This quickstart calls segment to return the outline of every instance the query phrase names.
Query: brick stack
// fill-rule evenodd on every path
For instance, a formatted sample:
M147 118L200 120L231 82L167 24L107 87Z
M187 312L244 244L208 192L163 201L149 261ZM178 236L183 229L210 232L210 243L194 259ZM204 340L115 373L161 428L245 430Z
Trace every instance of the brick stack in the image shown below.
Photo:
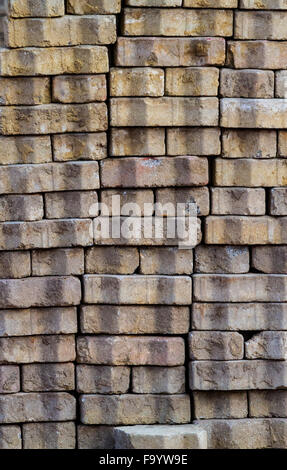
M285 97L287 58L287 1L276 0L9 0L2 12L8 15L0 21L0 42L0 146L0 448L99 448L155 446L170 447L246 448L287 447L287 248L287 106ZM199 215L198 244L194 250L180 250L167 238L124 239L100 238L97 228L103 214L98 210L98 200L111 209L112 196L121 196L121 203L138 203L142 216L145 204L196 202ZM123 224L128 214L119 206L117 215ZM148 217L160 215L158 207L149 211Z

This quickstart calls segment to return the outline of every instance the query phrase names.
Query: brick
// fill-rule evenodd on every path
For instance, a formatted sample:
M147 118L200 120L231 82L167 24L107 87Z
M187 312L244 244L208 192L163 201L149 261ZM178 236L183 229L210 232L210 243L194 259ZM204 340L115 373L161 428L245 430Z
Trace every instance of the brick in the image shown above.
M224 390L276 389L279 388L286 388L287 377L286 373L287 369L286 361L258 360L249 360L237 361L199 361L190 363L190 388L193 390Z
M165 248L145 248L140 250L140 272L143 274L191 274L193 271L193 250L183 250L175 248L163 247Z
M220 135L220 130L215 128L172 128L167 130L167 151L168 155L219 155L221 150Z
M280 331L265 331L255 335L249 340L245 343L246 355L247 359L270 359L283 360L287 358L287 333Z
M274 275L254 274L228 275L216 275L198 274L193 277L194 285L194 300L208 302L220 302L224 301L231 302L251 302L255 301L262 302L285 302L286 296L285 289L287 281L287 276L281 275Z
M272 303L235 303L231 304L215 303L211 304L203 303L193 303L192 310L192 328L199 330L240 330L244 331L269 330L283 330L287 329L287 324L286 320L287 308L286 304Z
M138 215L152 216L154 211L154 195L152 190L105 190L101 192L101 201L102 205L105 205L105 210L107 210L109 214L113 214L116 216L125 215L129 215L131 208L136 204ZM114 197L121 198L116 200L120 202L118 205L114 203L115 199L113 199Z
M189 334L189 352L191 360L226 360L243 359L244 351L244 341L243 336L238 333L228 332L217 332L194 332Z
M31 271L30 252L16 252L10 251L12 252L0 252L0 279L11 278L22 278L27 277L31 275Z
M219 80L219 73L218 69L212 68L170 68L166 69L166 94L170 96L216 96L218 92ZM187 10L181 10L184 12Z
M100 160L107 156L107 140L106 133L96 133L92 134L86 133L88 134L69 134L55 135L52 137L54 156L55 161L84 160Z
M0 419L2 423L30 422L45 421L67 421L75 419L75 415L76 401L74 397L66 393L43 393L39 394L35 393L17 393L19 394L7 395L3 397L0 396L1 412Z
M9 449L13 450L22 448L21 434L21 430L20 426L0 426L0 449Z
M68 363L64 364L28 364L22 366L22 390L25 392L65 391L74 390L75 386L74 367L73 363Z
M116 45L116 54L115 58L117 66L161 66L168 67L191 66L218 65L223 65L225 61L225 41L220 38L162 38L119 38Z
M11 309L7 310L1 310L0 319L0 336L3 337L10 336L25 336L62 334L77 333L77 313L76 308L71 307L61 308L57 307L57 308L26 309L16 310Z
M50 96L50 87L49 78L35 78L31 77L27 78L2 78L0 80L0 105L36 105L49 103L51 101Z
M248 128L252 127L263 128L268 128L272 129L277 128L287 128L286 111L287 107L285 99L270 99L266 100L262 99L258 100L254 99L253 100L229 98L225 98L221 100L221 125L224 127L231 127Z
M180 186L202 186L208 184L208 162L206 158L196 157L155 158L142 158L137 158L107 159L101 162L101 175L103 187L141 187Z
M287 273L287 247L283 246L278 246L268 247L260 246L252 248L252 266L258 271L265 273Z
M266 211L266 198L264 188L212 188L211 192L212 206L211 214L222 215L264 215ZM220 168L218 178L224 177L223 173L220 174ZM223 166L223 172L225 169Z
M86 275L84 278L84 302L100 304L102 303L115 304L155 304L178 305L189 305L191 302L191 279L183 276L174 277L160 276L137 276L95 275ZM13 281L17 283L22 281Z
M117 129L111 129L110 156L132 156L165 155L165 130L157 128L133 128Z
M249 251L247 247L226 246L222 247L218 246L198 246L195 250L195 272L200 273L245 273L249 271Z
M167 368L163 367L134 367L132 370L132 389L133 393L146 394L162 393L169 394L177 394L185 392L185 367L171 367Z
M92 132L106 130L107 126L107 111L106 104L102 103L88 103L90 104L66 105L58 104L42 105L35 107L24 106L18 107L0 107L1 116L0 123L0 129L3 134L7 135L30 134L43 134L65 132L76 132L87 131Z
M235 14L235 32L234 37L237 39L269 39L282 40L287 39L286 28L285 28L287 16L287 12L255 11L257 12L249 11L237 11ZM272 26L276 24L276 27Z
M82 103L98 101L105 101L107 97L106 84L106 79L104 75L87 75L83 76L62 76L54 77L52 82L53 92L53 101L64 103Z
M287 132L283 131L279 131L279 136L278 147L279 155L283 157L287 157Z
M17 164L42 163L52 162L52 153L50 140L50 136L35 136L33 137L29 136L25 137L21 136L15 137L8 137L0 136L1 154L1 165Z
M270 69L283 69L287 58L287 42L269 41L253 41L231 41L228 43L227 58L227 65L237 68Z
M19 392L20 390L20 378L19 367L15 366L0 366L0 392L1 394L5 394ZM1 432L0 430L0 434L1 436ZM1 445L0 443L0 447L1 449Z
M88 393L111 394L118 394L127 393L130 385L130 369L127 367L91 366L93 365L78 365L76 370L77 376L77 391L80 393Z
M272 158L276 157L277 145L277 140L276 131L262 130L228 130L223 130L223 137L222 141L223 147L223 152L222 156L226 158Z
M142 7L172 7L181 6L182 2L182 0L126 0L126 4L129 6Z
M23 220L30 221L38 220L42 219L44 214L43 205L43 200L41 195L32 194L34 195L16 195L0 196L0 221L19 221Z
M219 244L242 245L275 244L282 244L286 243L285 231L286 218L259 217L235 216L229 216L219 217L213 216L207 218L206 225L206 236L205 240L207 244Z
M82 336L77 339L77 362L80 363L104 365L147 365L170 366L183 365L185 353L183 339L179 337L154 337L110 336Z
M107 72L109 68L108 63L107 47L91 46L77 46L79 47L43 48L17 49L13 50L4 48L0 50L0 72L2 76L22 76L45 75L78 74L88 74L103 73Z
M276 81L275 96L281 98L285 98L287 95L287 78L286 71L278 71L280 72L276 72L275 78L276 76Z
M189 330L189 307L145 306L128 306L84 305L80 307L80 324L82 333L105 334L186 334Z
M270 192L270 214L273 215L287 215L287 193L285 188L272 188Z
M122 126L213 126L218 126L218 99L209 97L197 98L169 97L164 97L160 98L111 98L111 126L119 127Z
M193 394L195 413L195 419L214 419L219 418L223 419L242 418L246 418L248 414L247 392L206 392L194 392Z
M75 248L71 249L63 249L41 250L36 250L32 251L32 275L35 276L72 275L79 275L84 273L84 251L80 248Z
M157 204L156 209L156 215L169 215L169 205L172 204L175 206L179 203L196 203L197 205L199 215L209 215L209 193L207 188L184 188L180 189L170 188L156 190L156 197L157 203L162 205L162 209ZM166 210L163 208L166 207Z
M111 96L164 96L164 70L153 68L127 68L123 69L117 68L112 68L110 72L110 92Z
M129 36L232 36L233 20L233 13L226 10L194 10L174 9L170 10L166 9L133 9L125 8L123 22L123 34Z
M238 5L238 0L183 0L183 5L184 7L205 8L236 8Z
M254 418L265 417L274 417L278 418L287 417L287 396L285 390L277 390L275 391L253 391L249 392L250 408L250 417L256 417Z
M6 46L11 48L32 47L46 47L63 46L109 44L116 42L116 25L115 16L68 16L66 15L62 17L45 19L37 18L10 19L8 22L6 37Z
M233 98L239 97L248 98L273 98L274 94L274 73L270 71L246 70L238 70L222 69L221 71L220 92L222 96Z
M280 9L287 9L287 5L286 0L260 0L260 2L257 1L259 0L240 0L240 6L241 8L250 9L268 9L266 10L273 9L273 10Z
M24 424L22 428L23 430L23 445L24 449L75 449L76 445L76 435L75 424L71 422L65 423L34 423Z
M108 14L119 13L121 9L121 0L83 0L80 2L77 0L67 0L67 12L71 14L77 14L81 15L86 14Z
M186 423L190 421L190 401L188 395L165 396L166 395L136 395L129 394L119 396L95 395L82 395L80 399L81 417L82 424L106 424L110 425L133 424L151 424L162 423L169 424Z
M50 17L63 16L65 13L65 4L64 0L45 0L45 4L41 0L9 0L9 15L12 17Z
M139 254L137 248L105 247L93 247L86 250L85 263L85 272L93 274L94 273L103 274L107 273L114 274L133 274L137 269L139 265Z
M92 426L79 425L77 428L77 443L79 449L114 449L114 432L112 427L108 426Z
M51 219L66 218L75 218L96 217L98 214L98 196L96 191L66 191L62 192L45 194L45 203L46 217ZM91 165L89 169L87 166L87 176L83 174L83 178L89 185L88 178L89 176L92 180L96 173L92 174L93 168ZM91 186L93 186L92 182Z

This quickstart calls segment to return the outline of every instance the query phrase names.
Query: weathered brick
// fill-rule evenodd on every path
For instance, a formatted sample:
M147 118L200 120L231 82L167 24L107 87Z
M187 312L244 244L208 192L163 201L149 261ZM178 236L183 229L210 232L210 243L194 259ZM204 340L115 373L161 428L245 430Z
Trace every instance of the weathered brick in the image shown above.
M107 190L101 191L101 201L102 205L105 205L105 209L110 216L113 213L114 216L129 215L131 208L136 204L137 211L139 216L141 215L152 216L154 211L154 195L152 190ZM114 197L117 196L119 203L117 204L114 203Z
M160 98L111 98L111 126L119 127L122 126L213 126L218 126L218 99L214 97L193 98L175 97L164 97Z
M286 28L287 12L263 11L255 11L257 12L249 11L235 11L235 32L234 37L237 39L269 39L282 40L287 39Z
M287 246L278 246L268 247L260 246L252 248L252 266L258 271L265 273L287 273Z
M99 304L103 303L112 304L152 304L181 305L189 305L191 302L191 278L182 276L175 277L159 276L137 276L95 275L86 275L84 278L84 301L87 303L94 303ZM24 281L13 281L19 283Z
M24 106L18 107L0 107L1 116L0 123L0 127L1 133L6 135L29 134L43 134L65 132L76 132L87 131L92 132L106 130L107 126L107 109L105 103L87 103L89 104L68 105L58 104L42 105L35 107Z
M249 340L245 343L246 355L247 359L271 359L282 360L287 359L287 333L282 331L265 331L255 335Z
M79 275L84 273L84 251L80 248L75 248L71 249L62 249L40 250L36 250L32 251L32 276L75 275Z
M273 215L287 215L287 193L286 188L272 188L270 192L270 214Z
M116 367L84 365L78 365L76 370L77 378L77 392L82 393L116 394L127 393L130 385L130 368L118 366Z
M221 100L221 125L224 127L229 127L250 128L254 127L261 128L268 128L272 129L277 128L287 128L287 121L286 117L287 113L287 104L285 99L247 99L225 98Z
M38 220L42 219L44 214L43 205L43 199L41 195L32 194L34 195L16 195L0 196L0 221L28 221Z
M137 187L180 186L205 186L208 182L208 163L207 158L193 157L157 158L135 158L107 159L101 162L101 175L103 187Z
M77 359L78 363L105 365L149 365L168 366L183 365L185 353L184 348L184 340L179 337L143 337L121 336L82 336L77 339Z
M50 138L49 136L35 136L33 137L29 136L25 137L21 136L15 137L8 137L0 136L1 154L0 160L2 165L15 164L42 163L46 163L52 161L52 154Z
M191 274L193 271L193 250L183 250L176 248L163 247L165 248L145 248L140 250L140 272L143 274Z
M82 45L107 44L114 43L116 39L116 25L115 16L68 16L66 15L62 17L45 19L37 18L9 19L6 34L6 45L11 48L32 47L43 47L66 46Z
M226 246L222 247L218 246L198 246L195 250L195 272L200 273L245 273L249 271L249 251L247 247Z
M274 94L274 73L271 71L245 70L241 70L221 69L220 91L221 95L225 97L262 98L273 98Z
M264 188L213 188L211 189L212 211L211 209L212 214L221 215L264 215L266 211L266 198ZM224 175L221 172L220 165L219 163L218 177L216 173L216 178L223 178L229 175ZM225 172L225 166L223 166L222 171ZM242 176L240 172L240 165L239 168L239 174Z
M276 81L275 96L279 98L285 98L287 95L287 78L286 71L278 71L280 72L276 72Z
M117 129L111 129L110 156L136 156L161 155L165 155L165 130L158 128L133 128Z
M287 417L287 394L286 390L278 390L274 391L250 391L249 396L250 412L249 416L257 418L262 417Z
M111 96L164 96L164 71L160 69L145 67L147 68L112 68L110 72L110 92Z
M46 217L51 219L66 218L75 218L96 217L98 214L98 194L94 191L67 191L63 192L60 192L45 194L45 205ZM88 183L88 177L93 178L93 167L90 167L90 173L88 168L87 175L90 176L83 175L83 179ZM92 182L91 186L93 186Z
M169 212L169 207L171 208L170 204L172 204L175 208L178 203L184 204L182 203L188 204L192 203L197 205L198 214L203 215L209 215L209 193L208 189L204 187L204 188L187 188L179 189L172 188L162 189L156 190L156 201L163 206L161 208L158 204L156 207L156 215L171 215Z
M166 69L166 94L172 96L216 96L218 92L219 80L219 73L218 69L212 68L170 68ZM181 10L184 12L187 10Z
M205 8L236 8L238 3L238 0L183 0L183 5L184 7Z
M26 449L66 449L75 449L76 445L76 435L75 424L71 422L63 423L31 423L22 425L23 439L23 448Z
M185 393L185 367L133 367L132 372L132 389L133 393L148 394L161 393L172 394Z
M12 17L48 17L63 16L65 13L65 4L64 0L45 0L45 4L41 0L9 0L9 15Z
M106 14L119 13L121 9L121 0L83 0L80 2L77 0L67 0L67 12L71 14L80 14L78 15L87 14Z
M80 399L81 415L81 421L85 424L106 424L110 425L133 424L147 424L164 423L169 424L186 423L190 421L190 400L188 395L164 396L166 395L138 395L129 394L118 396L96 395L82 395Z
M31 275L31 271L30 252L15 252L11 251L9 252L0 252L0 278L22 278L27 277Z
M94 426L78 425L77 428L77 444L79 449L114 449L115 444L114 439L114 432L112 426Z
M168 155L219 155L221 150L220 135L220 130L215 128L172 128L167 130L167 151Z
M225 60L225 40L221 38L123 38L119 37L116 46L116 56L115 58L117 66L164 66L168 67L185 66L223 65Z
M74 390L75 386L74 365L71 363L66 363L62 364L27 364L22 366L22 390L25 392L64 391Z
M83 305L80 309L80 321L82 333L107 334L186 334L189 330L189 307L145 306L131 306Z
M1 394L5 394L19 392L20 390L20 376L19 367L15 366L0 366L0 392ZM1 444L0 447L1 449Z
M240 0L240 6L241 8L250 9L265 9L269 10L284 9L282 10L287 9L287 4L286 0L259 0L261 1L255 0Z
M129 6L142 7L172 7L181 6L182 2L182 0L126 0L126 4Z
M227 10L202 10L166 9L132 9L124 8L123 29L123 34L129 36L232 36L233 24L233 13Z
M231 41L228 43L227 60L227 65L237 68L269 69L274 69L272 70L287 68L285 66L287 58L287 42L269 41L253 41Z
M69 135L65 134L52 136L53 148L55 161L84 160L100 160L107 156L107 140L106 133L96 133L92 134L71 134Z
M49 78L35 78L31 77L27 78L6 78L2 77L0 80L0 105L36 105L49 103L51 101L50 96L50 87Z
M52 82L53 92L53 101L64 103L82 103L98 101L105 101L107 97L106 84L106 80L105 75L87 75L83 76L62 76L54 77Z
M139 254L137 248L105 247L93 247L86 250L85 263L85 272L93 274L93 273L102 274L108 273L113 274L133 274L139 266Z
M228 332L217 332L194 332L189 334L189 352L191 360L226 360L243 359L244 351L244 341L243 336L238 333Z
M279 155L283 157L287 157L287 132L285 131L279 131L278 149Z
M0 336L8 337L13 336L23 336L44 335L77 333L77 313L76 308L70 307L64 308L55 308L27 309L15 310L11 309L7 310L1 310L0 319Z
M13 450L22 448L21 434L21 430L20 426L0 426L0 449L9 449Z
M246 418L248 414L247 392L208 392L204 391L202 392L194 392L193 395L195 414L195 419L212 419L219 418L223 419L240 418Z
M224 130L222 142L223 144L223 157L228 158L272 158L276 157L277 140L276 131L262 130Z

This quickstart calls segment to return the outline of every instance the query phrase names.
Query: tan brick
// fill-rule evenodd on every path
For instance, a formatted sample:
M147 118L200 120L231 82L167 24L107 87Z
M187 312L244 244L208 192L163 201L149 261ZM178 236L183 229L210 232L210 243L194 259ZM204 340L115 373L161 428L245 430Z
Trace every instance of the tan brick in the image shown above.
M184 7L205 8L236 8L238 3L238 0L183 0L183 5Z
M52 161L52 153L50 140L50 136L35 136L33 137L29 136L25 137L21 136L15 137L8 137L0 136L1 154L1 165L11 164L46 163Z
M112 426L92 426L78 425L77 428L77 443L79 449L114 449L115 444L114 439L114 432Z
M107 97L106 84L106 80L105 75L87 75L83 76L58 76L53 78L52 87L53 85L53 101L64 103L82 103L98 101L105 101Z
M112 394L118 394L127 393L130 385L130 368L118 366L118 367L101 366L83 365L78 365L76 370L77 376L77 391L80 393L89 393Z
M16 252L10 251L12 252L0 252L0 278L21 278L25 277L30 276L31 270L30 253L22 251L23 252Z
M19 392L20 390L20 376L19 367L15 366L0 366L0 392L1 394L5 394ZM0 447L1 449L1 444Z
M218 94L219 78L219 70L214 68L203 68L170 68L166 69L166 94L172 96L215 96ZM187 10L181 10L184 12Z
M278 149L279 155L283 157L287 157L287 132L285 131L279 131Z
M249 11L237 11L235 14L235 32L234 37L237 39L269 39L282 40L287 39L286 28L287 12L263 11L255 11L257 12Z
M164 96L164 70L153 68L127 68L123 69L117 68L112 68L110 72L110 92L111 96Z
M172 7L181 6L182 2L182 0L126 0L126 4L129 6L142 7Z
M75 386L74 365L71 363L66 363L62 364L28 364L22 366L22 390L25 392L64 391L74 390Z
M9 221L24 220L28 221L39 220L43 218L44 213L43 204L43 200L41 195L31 194L33 195L16 195L0 196L0 221Z
M270 69L282 69L286 63L287 57L287 42L269 41L253 41L231 41L228 43L227 60L227 65L237 68Z
M77 0L67 0L67 12L71 14L80 14L78 15L87 14L106 14L119 13L121 9L121 0L83 0L80 2Z
M209 193L207 188L185 188L181 189L169 188L167 189L160 189L156 190L156 197L157 203L162 205L162 209L158 204L156 207L156 215L171 215L169 212L169 205L172 204L175 206L179 203L181 204L184 203L190 204L191 203L196 203L198 208L198 213L201 215L209 215Z
M110 156L130 156L165 155L165 130L158 128L127 128L123 129L111 129Z
M82 333L107 334L179 334L179 335L189 332L189 307L149 306L118 306L96 305L84 305L80 307L80 321Z
M140 272L143 274L191 274L193 271L193 250L183 250L176 248L163 247L165 248L145 248L140 250Z
M107 273L114 274L133 274L139 266L139 254L137 248L105 247L93 247L86 250L85 263L85 272L93 274L94 273L103 274Z
M176 394L185 392L185 367L134 367L132 370L132 389L133 393L147 394L150 393L157 393Z
M245 343L246 357L248 359L264 359L287 360L287 333L282 331L264 331L253 336L250 340Z
M122 38L118 37L116 48L116 66L164 66L168 67L185 66L223 65L225 60L225 41L220 38L153 38Z
M77 359L78 363L105 365L146 365L169 366L183 365L185 356L184 343L183 338L177 337L158 337L112 336L82 336L77 339Z
M287 215L287 192L285 188L272 188L270 192L270 214L273 215Z
M220 92L222 96L227 97L260 98L273 98L274 94L274 73L270 71L246 70L240 70L222 69L221 71Z
M198 246L195 250L195 272L202 273L245 273L249 271L249 249L245 247L223 246L225 247L215 246Z
M221 100L221 125L224 127L231 127L248 128L252 127L263 128L268 128L272 129L277 128L286 128L287 126L286 112L287 108L287 104L285 99L245 99L225 98Z
M11 309L7 310L1 310L0 319L0 337L21 336L46 335L77 333L77 313L76 308L69 307L63 308L56 307L58 308L40 308L15 310Z
M68 16L67 15L57 18L47 18L49 19L36 18L10 19L8 22L6 37L6 45L11 48L32 47L43 47L66 46L82 45L109 44L116 42L116 25L115 16Z
M0 107L1 116L0 123L0 129L2 133L7 135L28 134L43 134L65 132L76 132L87 131L92 132L106 130L107 126L107 111L106 104L102 103L88 103L90 104L66 105L58 104L42 105L35 107L28 107L24 106L18 107Z
M50 96L50 87L49 78L35 78L31 77L27 78L2 78L0 80L0 105L36 105L49 103L51 101Z
M21 434L21 430L20 426L9 426L5 425L7 426L0 426L0 449L9 449L13 450L22 448Z
M252 266L258 271L266 273L287 273L287 247L283 246L279 246L269 247L260 246L252 248Z
M217 159L215 163L215 184L219 186L253 186L258 187L262 186L266 187L279 186L285 186L287 182L287 163L286 159L268 159L264 160L246 159Z
M77 46L79 47L43 48L17 49L13 50L4 48L0 50L0 72L2 76L19 76L75 74L87 74L104 73L109 70L107 48L96 46Z
M64 0L45 0L45 4L40 0L8 0L9 4L9 15L12 17L50 17L61 16L65 14L65 4Z
M240 0L240 6L241 8L250 9L265 9L269 10L282 9L287 9L287 1L285 0L259 0L261 1L255 0Z
M154 211L154 195L152 190L105 190L101 192L101 203L106 206L105 211L106 209L111 216L112 212L115 216L125 215L129 215L131 208L135 207L134 204L136 204L138 215L152 216ZM116 201L119 201L119 205L114 203L116 197L117 197Z
M118 396L96 395L82 395L80 399L81 417L82 424L106 424L110 425L133 424L147 424L164 423L168 424L185 423L190 422L190 400L188 395L164 396L166 395L142 395L129 394Z
M221 150L220 135L220 130L215 128L172 128L167 130L167 153L170 155L219 155Z
M75 218L96 217L98 214L98 197L96 191L65 191L65 192L45 194L45 203L46 217L51 219L66 218ZM87 182L88 176L83 175ZM90 177L93 176L90 172ZM92 167L90 167L91 171Z
M223 130L223 157L228 158L271 158L276 157L277 140L276 131L262 130L247 130Z
M287 95L287 76L286 71L278 71L280 72L276 72L275 77L276 77L276 81L275 96L281 98L285 98Z
M106 133L96 133L92 134L65 134L52 136L54 156L55 161L84 160L100 160L107 156L107 138Z
M195 414L195 419L212 419L219 418L223 419L240 418L246 418L248 414L247 392L209 392L202 391L204 392L194 392L193 395Z
M146 304L187 305L191 304L191 279L183 276L174 277L160 276L127 276L105 275L87 275L83 277L85 289L84 298L85 303L94 303L98 304L102 303L119 304Z
M73 335L56 335L54 336L34 336L7 338L1 338L0 343L1 347L0 358L0 363L16 363L21 364L39 362L43 363L48 362L70 362L75 360L75 341Z
M287 395L285 390L278 390L274 391L249 391L250 409L250 417L256 417L254 418L265 417L287 417Z
M36 250L32 251L32 275L35 276L67 275L79 275L84 273L84 251L80 248L75 248L71 249L63 249L41 250Z
M248 188L212 188L211 192L212 200L212 214L223 215L264 215L266 211L265 192L263 188L258 188L254 189Z
M101 162L101 175L103 187L136 187L181 186L202 186L208 184L208 162L206 158L198 157L176 157L174 158L135 158L107 159Z
M23 439L23 448L26 449L66 449L75 449L76 445L76 435L75 424L71 422L65 423L31 423L22 425Z
M205 126L218 126L218 99L209 97L197 98L169 97L163 97L161 98L111 98L111 125L116 127L125 126Z
M244 341L243 336L238 333L230 332L196 332L196 331L189 334L189 355L192 360L226 360L243 359L244 351Z

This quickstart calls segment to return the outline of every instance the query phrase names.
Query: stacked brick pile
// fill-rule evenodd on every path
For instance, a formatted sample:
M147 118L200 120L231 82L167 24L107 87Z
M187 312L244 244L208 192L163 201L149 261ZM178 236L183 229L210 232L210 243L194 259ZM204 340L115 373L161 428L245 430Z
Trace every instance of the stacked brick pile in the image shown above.
M131 446L133 432L139 435L136 446L141 446L148 434L157 446L169 431L152 425L167 425L179 435L187 428L180 425L194 423L199 435L192 445L210 448L287 448L287 249L287 103L285 97L287 90L287 0L12 0L0 11L8 14L0 23L4 35L0 59L0 448L107 448ZM147 203L197 203L199 220L198 247L187 250L178 249L169 239L150 237L142 240L98 237L99 201L111 208L113 196L121 196L121 203L138 203L141 216ZM168 446L187 446L185 438L168 442ZM116 215L123 224L128 214L120 206ZM160 214L158 207L148 213L149 218ZM150 425L143 429L127 425Z

